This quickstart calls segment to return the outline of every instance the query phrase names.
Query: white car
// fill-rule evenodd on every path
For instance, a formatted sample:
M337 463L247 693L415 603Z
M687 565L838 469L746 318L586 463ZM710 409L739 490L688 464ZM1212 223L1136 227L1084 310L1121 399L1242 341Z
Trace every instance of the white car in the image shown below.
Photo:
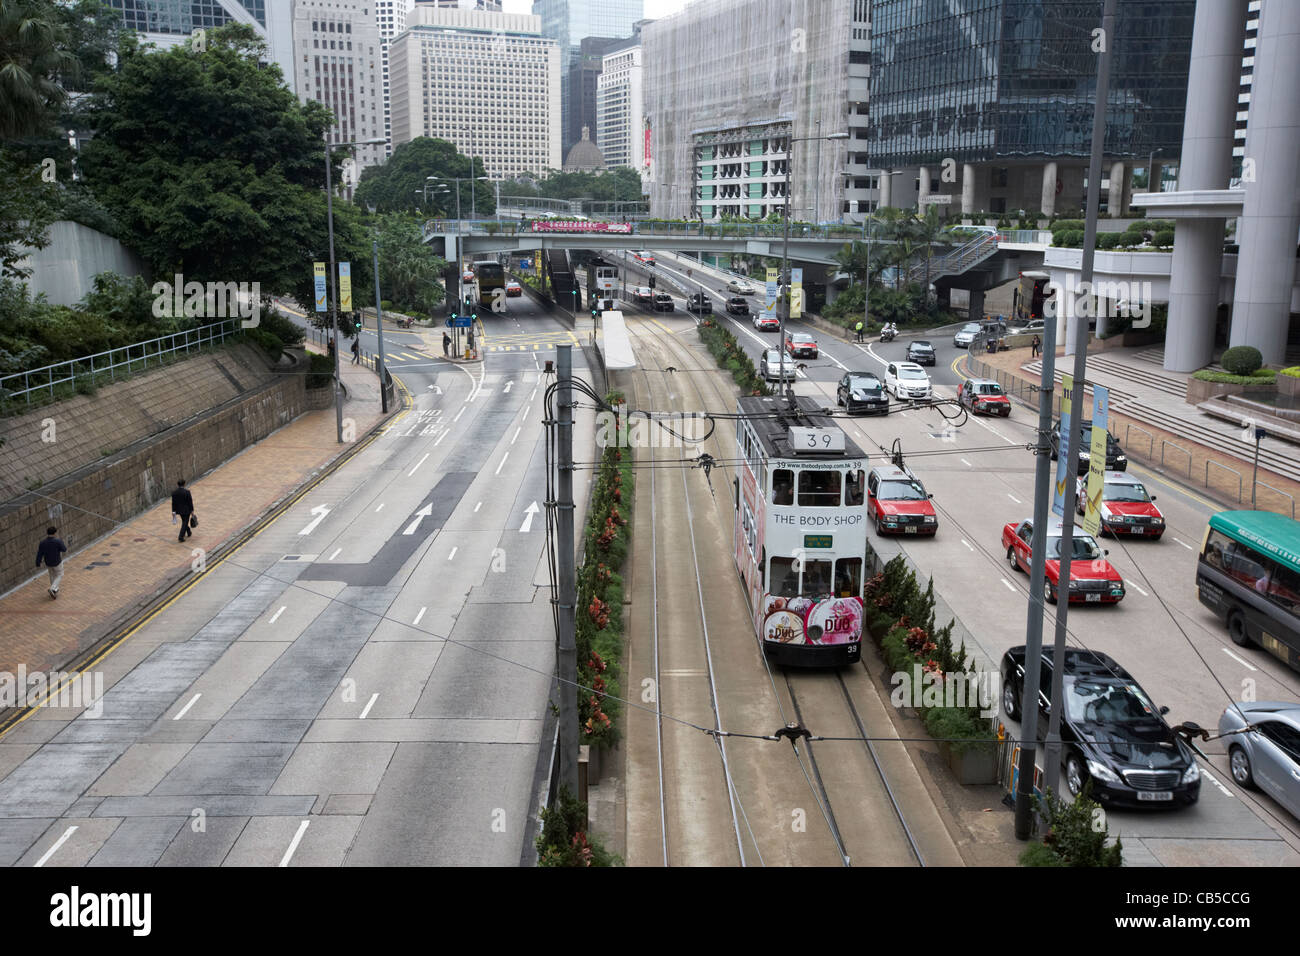
M632 299L638 304L652 306L654 302L655 293L653 289L643 286L635 287L631 290Z
M733 293L743 295L751 295L755 294L755 290L753 286L745 280L732 278L727 285L727 290Z
M931 381L926 372L917 364L908 362L895 362L888 364L885 375L885 386L897 399L906 400L930 399L931 395Z

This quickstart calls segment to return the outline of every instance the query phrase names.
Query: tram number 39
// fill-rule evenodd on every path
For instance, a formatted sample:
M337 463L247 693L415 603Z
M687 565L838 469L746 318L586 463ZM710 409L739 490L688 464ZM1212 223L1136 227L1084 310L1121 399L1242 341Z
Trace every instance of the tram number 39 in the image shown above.
M844 451L844 433L838 429L832 429L797 427L791 427L792 445L805 450L828 451Z

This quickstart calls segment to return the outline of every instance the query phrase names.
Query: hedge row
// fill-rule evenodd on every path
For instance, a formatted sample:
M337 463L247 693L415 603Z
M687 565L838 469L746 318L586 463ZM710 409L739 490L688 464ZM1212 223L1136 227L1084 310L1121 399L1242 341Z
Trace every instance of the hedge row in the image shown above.
M733 334L712 318L704 318L697 327L698 333L720 368L730 372L743 394L757 396L770 394L765 381L760 377L751 360L741 347Z
M1271 369L1261 369L1250 375L1240 375L1203 369L1192 374L1195 379L1212 383L1254 385L1265 385L1275 382L1276 371Z

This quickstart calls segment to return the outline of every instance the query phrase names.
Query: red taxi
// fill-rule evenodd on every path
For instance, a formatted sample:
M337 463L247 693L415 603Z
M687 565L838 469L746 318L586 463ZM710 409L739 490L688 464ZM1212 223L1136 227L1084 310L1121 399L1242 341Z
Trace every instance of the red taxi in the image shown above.
M957 396L959 404L977 414L987 414L1009 417L1011 409L1010 399L996 381L986 379L968 378L958 385Z
M1070 568L1069 603L1093 603L1116 604L1124 597L1125 587L1121 575L1104 557L1107 553L1082 528L1076 527L1072 534L1072 559ZM1012 570L1028 572L1030 568L1033 521L1027 520L1005 524L1001 542ZM1057 603L1060 581L1061 524L1059 518L1053 518L1046 529L1047 559L1045 564L1048 602Z
M779 317L763 313L754 314L753 321L755 328L761 331L779 331L780 327L780 321Z
M1104 474L1103 488L1100 503L1100 530L1103 535L1109 533L1117 537L1141 536L1158 539L1163 535L1166 525L1163 515L1154 503L1155 496L1149 494L1142 483L1126 472L1109 471ZM1078 479L1076 500L1078 513L1085 514L1088 477L1084 476Z
M931 500L923 485L909 469L892 465L873 468L868 476L867 489L868 516L875 524L877 534L934 535L937 531L937 517Z

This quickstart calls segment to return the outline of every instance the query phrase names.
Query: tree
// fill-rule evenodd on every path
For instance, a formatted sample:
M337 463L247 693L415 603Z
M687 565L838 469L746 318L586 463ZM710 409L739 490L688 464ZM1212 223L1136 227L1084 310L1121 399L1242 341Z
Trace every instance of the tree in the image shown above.
M407 307L423 306L425 311L430 311L445 299L445 290L438 280L448 268L448 262L434 254L424 241L417 221L408 215L393 213L378 218L381 290L383 297Z
M0 140L11 140L43 132L67 96L60 79L78 72L78 60L67 48L67 29L61 11L50 0L0 0Z
M457 214L456 189L460 190L460 214L469 218L472 198L475 211L489 216L495 213L494 189L491 183L478 182L472 190L468 176L486 177L482 159L475 157L472 166L470 158L460 153L454 144L443 139L419 137L396 148L391 158L381 166L371 166L363 170L356 192L356 202L365 207L373 207L379 212L412 211L436 218L448 218ZM447 192L438 192L438 185L445 185ZM427 182L430 176L436 177L439 182ZM453 182L457 178L466 179L459 183Z
M284 84L278 65L260 65L266 49L249 26L230 24L208 32L205 52L182 45L161 52L124 46L119 68L99 80L88 113L97 135L83 147L80 166L90 187L121 226L123 240L142 256L156 277L184 274L186 281L259 282L264 294L291 294L303 302L310 302L311 262L328 258L323 137L333 120L327 108L315 102L301 103ZM358 210L342 202L335 204L336 258L353 261L368 276L369 248ZM332 152L336 180L342 152Z

